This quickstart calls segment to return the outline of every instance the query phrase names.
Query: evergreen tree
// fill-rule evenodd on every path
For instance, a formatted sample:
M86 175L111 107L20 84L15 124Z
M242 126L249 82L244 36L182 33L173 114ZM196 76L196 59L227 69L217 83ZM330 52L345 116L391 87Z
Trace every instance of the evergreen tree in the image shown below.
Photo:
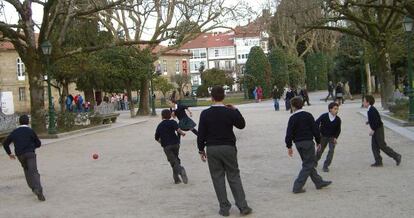
M263 51L259 46L256 46L251 48L248 59L245 66L246 71L245 72L247 86L250 96L255 86L261 86L263 90L263 96L266 98L270 96L272 87L271 88L272 82L272 77L270 64L267 57Z

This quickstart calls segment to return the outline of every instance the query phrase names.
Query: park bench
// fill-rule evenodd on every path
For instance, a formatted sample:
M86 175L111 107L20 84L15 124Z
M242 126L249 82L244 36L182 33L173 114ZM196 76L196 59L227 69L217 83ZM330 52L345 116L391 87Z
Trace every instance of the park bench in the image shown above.
M100 105L95 107L94 109L96 113L97 114L93 115L101 121L101 124L104 124L115 123L120 114L115 111L115 105L112 103L110 103L102 102Z
M120 114L121 113L109 113L107 114L99 114L95 115L99 118L102 119L102 124L104 124L115 123L117 119Z

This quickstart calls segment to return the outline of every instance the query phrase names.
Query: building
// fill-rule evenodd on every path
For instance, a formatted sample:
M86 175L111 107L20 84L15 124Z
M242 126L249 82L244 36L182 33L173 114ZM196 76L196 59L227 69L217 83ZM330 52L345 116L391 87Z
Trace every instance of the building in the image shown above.
M190 61L190 71L192 79L193 91L197 90L197 87L201 85L201 80L200 67L204 67L204 70L214 68L223 70L235 77L236 56L236 52L234 44L234 33L230 31L225 33L204 33L192 40L185 44L181 48L182 50L190 52L192 55Z

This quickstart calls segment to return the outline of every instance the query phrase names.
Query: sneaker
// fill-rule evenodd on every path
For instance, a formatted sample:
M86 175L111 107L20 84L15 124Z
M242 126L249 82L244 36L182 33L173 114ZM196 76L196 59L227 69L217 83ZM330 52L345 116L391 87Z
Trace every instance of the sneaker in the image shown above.
M321 189L328 186L333 182L329 181L323 181L318 185L317 184L316 189Z
M180 173L183 183L186 184L188 183L188 178L185 170L183 166L181 169L181 173Z
M370 165L372 166L370 167L383 167L383 164L381 163L375 163Z
M247 206L247 207L244 208L240 210L240 214L243 216L247 215L252 213L253 209L252 211L252 208L251 208Z
M322 171L323 169L323 172L329 172L329 168L327 167L323 167Z
M400 155L399 154L395 160L396 160L396 165L399 166L400 165L402 156Z
M226 217L230 215L229 209L221 209L220 208L219 213L221 216L226 216Z
M298 190L293 190L293 193L296 194L305 193L306 191L306 190L302 188Z
M42 192L43 191L33 190L33 192L36 196L37 195L38 200L41 201L45 201L46 200Z

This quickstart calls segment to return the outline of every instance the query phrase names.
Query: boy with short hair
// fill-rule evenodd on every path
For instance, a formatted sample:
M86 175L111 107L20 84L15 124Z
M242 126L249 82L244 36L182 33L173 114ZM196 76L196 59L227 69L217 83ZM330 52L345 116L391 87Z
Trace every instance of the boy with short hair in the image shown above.
M302 168L297 178L294 183L293 189L293 193L304 193L303 185L304 186L308 177L310 176L317 189L321 189L331 184L331 181L324 181L315 169L316 165L315 148L314 137L319 149L320 147L320 134L312 114L309 113L302 110L303 102L301 97L298 96L291 99L291 103L293 112L289 120L285 140L288 150L288 154L291 158L293 156L292 141L294 142L302 160Z
M321 148L317 152L316 156L318 161L320 160L323 153L327 145L329 144L329 151L323 166L323 172L329 172L329 167L332 161L335 147L337 143L337 140L341 132L341 120L339 116L337 116L339 108L339 104L333 102L328 105L329 112L323 114L316 120L316 124L321 134Z
M388 147L386 142L385 142L383 122L382 123L381 117L378 111L374 106L375 100L372 95L365 96L363 104L365 108L368 108L368 120L367 125L369 124L371 131L369 134L372 138L372 149L375 160L375 163L372 164L371 167L383 167L382 158L380 152L381 150L396 161L396 165L399 166L401 162L401 155L394 151L392 148Z
M39 148L41 146L41 142L38 137L36 133L29 127L29 118L26 114L19 117L19 122L20 126L14 130L10 134L3 142L3 146L6 152L9 156L11 160L16 160L16 155L24 170L25 177L28 185L32 191L37 197L39 201L45 201L45 198L43 194L43 191L40 180L40 174L38 173L36 157L35 149ZM15 148L15 155L13 155L9 147L12 142Z
M246 215L252 213L252 209L248 206L245 195L240 176L240 171L238 167L236 143L236 138L233 131L233 126L242 130L245 126L245 120L239 111L233 105L224 105L223 101L225 97L224 88L217 86L212 89L211 93L213 104L211 107L203 111L200 116L199 127L199 133L197 138L199 153L202 161L208 160L209 169L213 184L220 207L219 214L223 216L229 216L229 211L232 203L228 202L225 181L226 176L233 194L236 204L240 211L240 215ZM207 148L207 154L206 156L205 147Z
M181 183L181 180L184 184L188 184L188 178L185 170L183 166L181 166L181 162L178 156L180 147L180 141L178 136L176 132L181 135L185 137L185 133L179 128L177 123L175 120L171 120L171 110L166 109L161 112L163 121L158 125L156 131L155 136L155 140L159 142L161 145L171 166L173 171L173 175L174 183L177 184ZM179 175L182 176L180 180Z

